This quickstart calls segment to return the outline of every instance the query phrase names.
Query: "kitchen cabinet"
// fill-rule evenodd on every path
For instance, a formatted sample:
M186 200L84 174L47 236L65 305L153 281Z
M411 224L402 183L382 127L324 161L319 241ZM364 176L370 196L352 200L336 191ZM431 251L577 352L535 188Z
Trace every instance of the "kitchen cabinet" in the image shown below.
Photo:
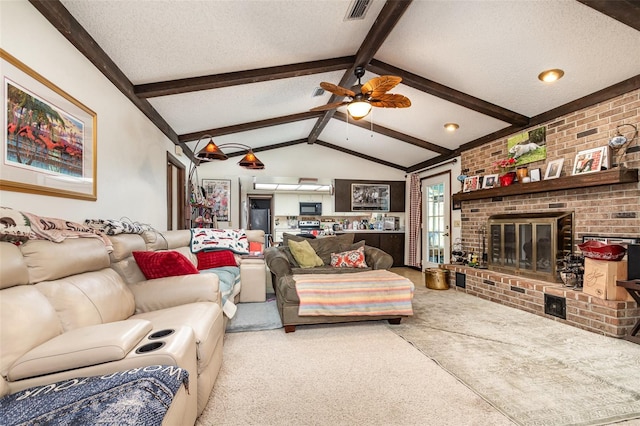
M405 235L402 233L380 233L380 243L379 248L392 256L394 260L393 265L395 267L404 266L405 262Z
M335 211L334 209L333 198L331 195L327 194L326 195L322 195L322 215L325 216L329 216L334 215Z
M321 194L299 194L298 196L299 202L322 202L323 200L323 195Z
M405 235L401 232L356 232L354 234L354 242L356 242L364 240L366 245L378 248L384 251L393 257L393 266L396 267L404 266L405 262Z
M276 193L274 195L274 216L298 216L300 212L299 205L299 198L298 194Z

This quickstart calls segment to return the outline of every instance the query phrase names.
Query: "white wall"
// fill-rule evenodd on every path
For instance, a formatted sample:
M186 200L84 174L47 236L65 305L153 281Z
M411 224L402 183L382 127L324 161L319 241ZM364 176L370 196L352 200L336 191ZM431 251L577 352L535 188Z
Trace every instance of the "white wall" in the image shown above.
M393 180L401 181L405 179L406 172L377 164L318 145L299 144L290 147L256 153L257 157L265 164L265 169L254 171L241 168L237 163L241 157L234 157L224 161L215 161L202 164L198 169L198 179L231 179L232 183L231 215L232 223L231 227L241 227L240 216L240 202L245 199L247 193L260 193L252 189L253 178L274 177L278 178L295 177L310 177L329 180L338 179ZM243 191L238 199L239 181L242 181Z
M33 7L25 0L12 1L0 1L0 47L82 103L97 113L97 194L98 198L95 202L48 196L26 194L12 191L0 191L0 205L45 216L58 217L80 222L87 218L103 218L118 219L124 216L136 221L150 224L159 229L166 229L166 152L174 150L172 142L167 138Z

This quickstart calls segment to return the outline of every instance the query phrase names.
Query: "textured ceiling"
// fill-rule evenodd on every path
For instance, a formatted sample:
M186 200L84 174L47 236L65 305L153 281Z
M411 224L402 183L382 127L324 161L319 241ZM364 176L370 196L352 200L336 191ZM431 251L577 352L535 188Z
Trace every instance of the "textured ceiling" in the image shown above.
M437 1L389 2L373 0L364 20L344 21L351 0L303 1L296 0L230 1L64 0L60 1L134 87L182 79L239 73L337 58L368 58L365 64L351 63L331 70L304 72L284 79L274 75L227 86L145 98L174 133L192 149L197 135L233 126L235 131L216 136L216 141L245 143L257 148L268 149L307 139L319 125L318 141L346 151L361 152L407 170L456 154L456 150L494 133L514 131L527 124L529 119L630 79L637 88L640 73L640 10L630 1L621 1L632 27L574 0L550 1ZM361 128L339 118L341 114L318 115L262 127L249 124L264 120L275 120L303 113L330 101L330 94L313 98L312 93L322 80L338 85L356 64L369 66L362 82L380 74L404 75L405 81L391 91L411 98L412 106L407 109L376 109ZM387 24L386 9L396 3L409 4L386 35L375 33ZM551 67L564 69L565 77L551 86L537 80L538 73ZM423 85L440 87L452 97L467 99L473 106L427 92ZM457 122L461 127L455 134L444 131L445 122ZM520 122L509 122L504 113L512 113ZM51 8L44 1L32 1L36 7ZM495 108L499 114L487 112Z

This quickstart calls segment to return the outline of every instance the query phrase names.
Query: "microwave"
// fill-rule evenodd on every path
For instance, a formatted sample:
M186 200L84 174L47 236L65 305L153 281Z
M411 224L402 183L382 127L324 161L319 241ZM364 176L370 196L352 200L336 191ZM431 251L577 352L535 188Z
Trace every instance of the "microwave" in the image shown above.
M309 216L318 216L322 214L322 202L300 202L300 215Z

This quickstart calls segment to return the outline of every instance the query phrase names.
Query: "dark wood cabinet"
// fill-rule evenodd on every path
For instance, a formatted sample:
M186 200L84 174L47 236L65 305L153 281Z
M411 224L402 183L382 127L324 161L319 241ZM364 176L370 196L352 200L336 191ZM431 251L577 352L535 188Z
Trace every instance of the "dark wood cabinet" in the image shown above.
M395 267L404 266L405 242L405 235L401 233L392 233L388 234L380 234L380 243L379 248L392 256L394 260L393 266Z
M393 265L395 267L404 266L404 248L405 236L403 233L367 232L355 232L353 241L356 242L364 240L367 246L375 247L380 249L392 256L394 260Z

